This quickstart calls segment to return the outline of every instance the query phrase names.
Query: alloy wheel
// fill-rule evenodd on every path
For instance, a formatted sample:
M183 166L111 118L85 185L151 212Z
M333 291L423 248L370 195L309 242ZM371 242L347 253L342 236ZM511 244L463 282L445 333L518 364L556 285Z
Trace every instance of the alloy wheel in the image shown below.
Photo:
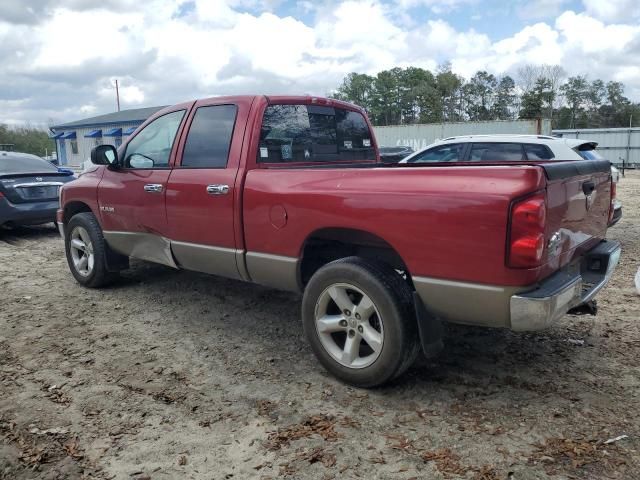
M79 274L83 276L89 276L93 270L95 259L91 239L86 229L80 226L76 226L72 231L70 235L70 251L74 266L74 267Z
M369 296L359 288L347 283L337 283L331 285L324 290L316 302L315 315L315 323L321 344L334 360L347 368L364 368L374 363L381 353L384 340L384 331L382 319L377 308Z

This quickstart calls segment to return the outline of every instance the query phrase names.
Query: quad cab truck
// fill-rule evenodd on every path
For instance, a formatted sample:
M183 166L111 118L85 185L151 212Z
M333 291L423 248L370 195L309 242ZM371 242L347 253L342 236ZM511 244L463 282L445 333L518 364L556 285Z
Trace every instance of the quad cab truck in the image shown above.
M612 211L611 165L605 161L538 161L426 164L391 166L381 163L371 126L363 110L351 104L317 97L271 96L236 96L199 100L168 107L149 118L117 151L110 145L96 146L91 157L95 166L61 189L57 218L71 272L82 286L97 288L113 281L129 264L129 257L302 293L302 327L321 365L345 382L364 387L380 385L402 375L421 350L432 356L442 347L442 321L526 331L542 329L553 324L569 310L588 304L611 277L621 254L618 242L604 240Z

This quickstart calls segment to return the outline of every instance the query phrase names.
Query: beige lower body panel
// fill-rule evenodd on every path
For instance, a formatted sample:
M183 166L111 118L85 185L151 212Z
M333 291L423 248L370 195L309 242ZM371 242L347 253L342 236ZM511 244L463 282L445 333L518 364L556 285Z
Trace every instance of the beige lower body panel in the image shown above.
M294 291L299 291L300 287L298 283L298 258L290 257L254 252L247 252L246 257L246 266L248 274L253 282L279 289Z
M442 319L455 323L492 327L503 327L510 328L510 301L512 296L528 289L527 287L511 287L493 286L423 277L413 277L413 281L416 291L428 309Z
M184 242L171 241L171 249L178 265L184 269L223 276L228 278L239 279L243 279L238 271L237 258L238 250L234 249L196 244Z
M169 266L178 269L171 251L171 243L168 239L161 236L149 233L135 232L104 231L103 235L108 245L115 251L124 255L139 259Z
M179 268L257 283L275 288L299 292L298 275L298 262L297 258L233 249L170 240L161 236L149 233L104 231L104 238L112 249L124 255L143 260Z

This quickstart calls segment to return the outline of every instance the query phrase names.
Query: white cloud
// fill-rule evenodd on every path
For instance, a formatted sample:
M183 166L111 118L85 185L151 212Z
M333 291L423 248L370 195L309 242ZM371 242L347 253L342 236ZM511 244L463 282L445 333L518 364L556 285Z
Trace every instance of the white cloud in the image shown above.
M374 74L382 69L412 65L432 69L442 62L451 61L453 70L467 77L482 69L498 74L514 72L522 63L561 64L570 75L587 73L591 78L625 81L628 95L637 100L640 95L640 26L609 22L619 14L596 6L595 0L585 1L587 12L578 13L570 11L557 15L553 24L541 22L525 26L515 34L496 40L473 29L460 31L443 19L413 15L409 24L401 19L424 7L454 9L471 0L393 0L394 4L373 0L327 0L323 3L298 1L297 9L315 14L313 22L276 14L278 0L152 0L145 2L130 0L35 0L45 13L36 24L21 0L8 0L11 17L0 17L0 58L4 58L0 76L0 121L22 121L71 120L82 114L113 111L116 98L111 79L120 78L122 107L165 104L204 96L239 93L306 93L323 95L336 87L347 73L354 71Z
M637 0L582 0L587 14L594 17L607 22L624 23L629 23L634 22L640 18L640 6Z
M35 34L40 38L44 39L37 55L33 60L34 66L38 67L63 66L80 66L88 60L98 57L111 59L126 55L134 50L136 37L132 32L142 21L142 14L125 14L99 10L87 12L76 12L64 9L56 11L51 19L45 23L35 28Z
M96 112L97 108L95 105L89 104L85 104L87 105L82 105L79 109L81 113L88 115L93 114Z
M605 52L609 55L618 54L623 51L627 45L640 35L640 25L633 26L625 25L606 25L602 22L590 17L586 14L577 14L569 10L556 19L556 27L566 39L565 46L573 50L578 50L586 54L597 54Z

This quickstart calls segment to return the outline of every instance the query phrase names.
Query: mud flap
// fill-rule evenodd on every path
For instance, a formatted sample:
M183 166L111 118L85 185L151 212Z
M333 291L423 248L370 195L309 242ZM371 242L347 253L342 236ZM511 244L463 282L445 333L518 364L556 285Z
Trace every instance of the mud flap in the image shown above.
M106 262L107 271L112 272L118 272L129 268L129 257L116 252L112 250L106 242L104 243Z
M444 349L443 338L443 328L441 320L428 311L419 295L415 292L413 292L414 305L415 309L419 332L421 346L424 354L428 358L432 358L439 354Z

